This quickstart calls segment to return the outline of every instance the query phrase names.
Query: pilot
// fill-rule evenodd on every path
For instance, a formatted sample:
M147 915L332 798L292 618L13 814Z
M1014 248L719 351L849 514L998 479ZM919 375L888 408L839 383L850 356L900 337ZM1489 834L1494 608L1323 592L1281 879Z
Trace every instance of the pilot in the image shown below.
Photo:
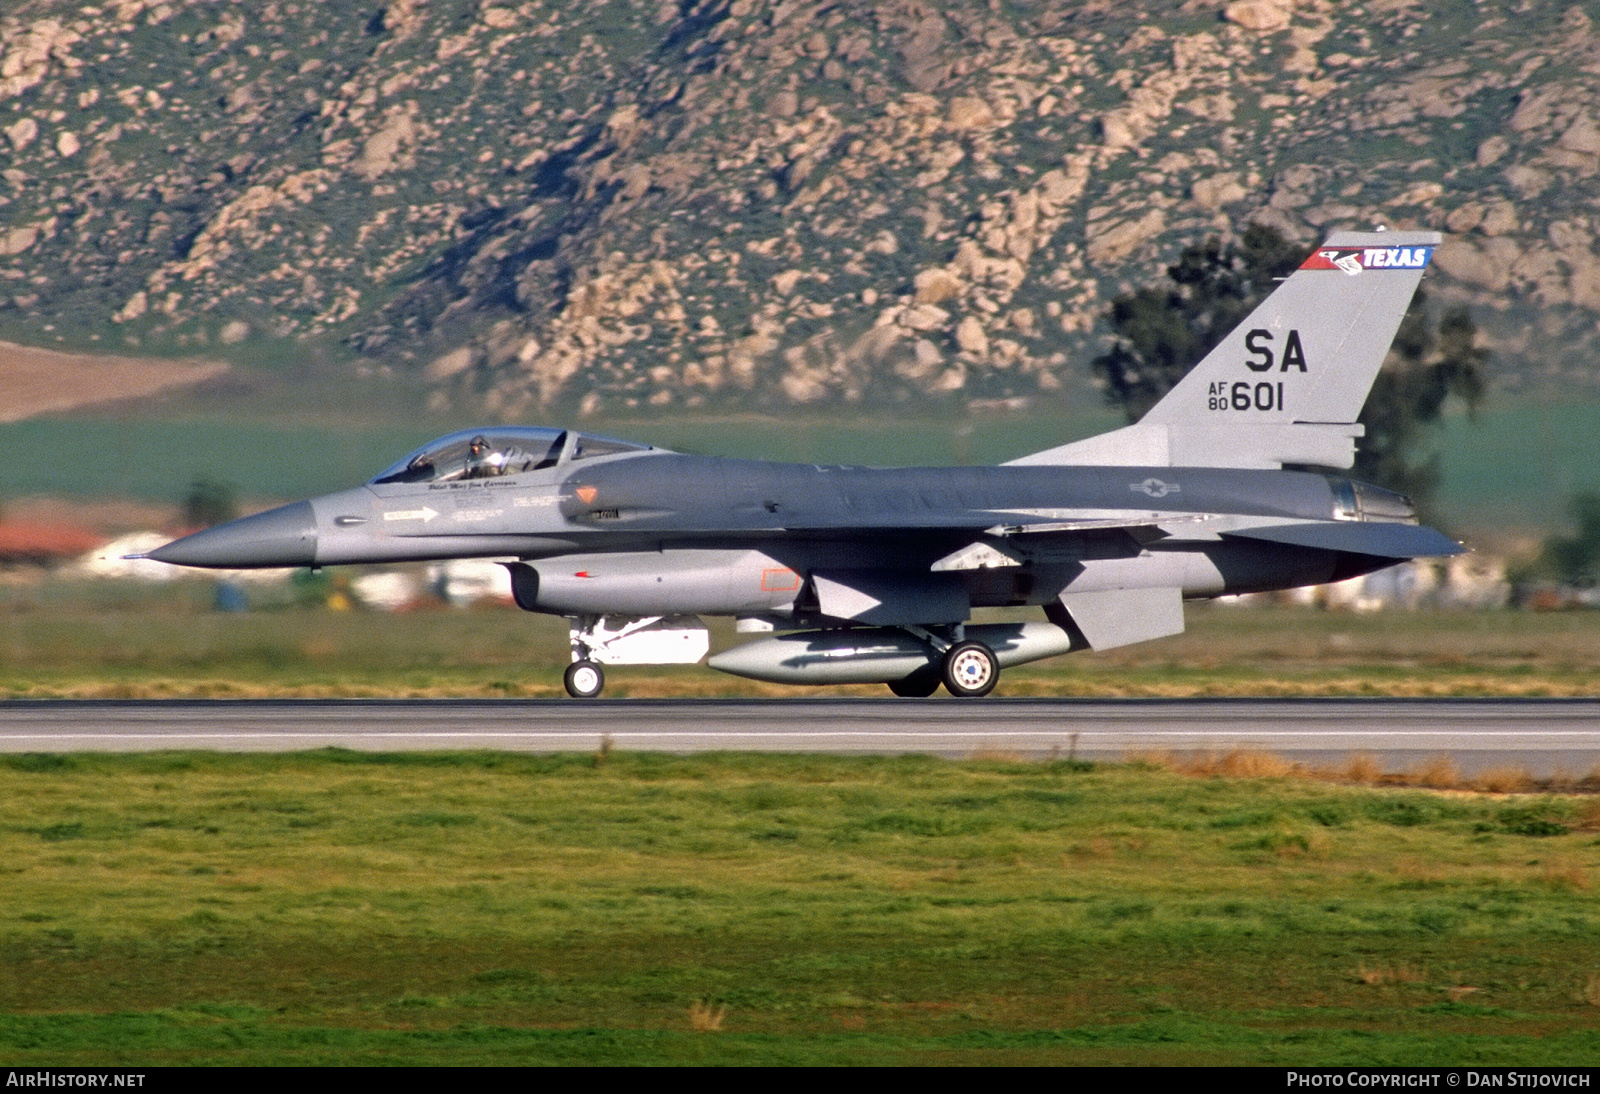
M473 436L469 444L469 450L462 478L471 479L495 477L503 473L503 462L484 436Z
M482 434L472 438L462 477L468 479L486 478L512 474L526 469L529 461L525 453L515 445L496 450Z

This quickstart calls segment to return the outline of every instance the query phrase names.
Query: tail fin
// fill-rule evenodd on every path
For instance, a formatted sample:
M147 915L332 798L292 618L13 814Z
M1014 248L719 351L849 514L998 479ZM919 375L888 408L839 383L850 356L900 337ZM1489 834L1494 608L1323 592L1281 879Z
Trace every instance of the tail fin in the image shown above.
M1333 233L1315 252L1135 425L1014 460L1014 464L1072 464L1275 468L1291 462L1350 468L1362 427L1355 422L1440 236L1434 232Z

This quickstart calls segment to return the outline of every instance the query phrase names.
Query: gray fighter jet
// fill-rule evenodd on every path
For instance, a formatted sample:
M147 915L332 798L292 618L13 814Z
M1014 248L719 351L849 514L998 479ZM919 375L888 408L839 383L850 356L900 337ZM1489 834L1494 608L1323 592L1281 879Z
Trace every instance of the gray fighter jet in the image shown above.
M569 619L572 657L564 685L575 698L600 694L606 665L698 662L709 648L702 616L735 616L738 631L766 635L709 658L714 670L793 685L883 682L898 696L986 695L1005 667L1081 649L1107 649L1183 631L1183 600L1333 582L1411 558L1458 553L1461 545L1418 522L1408 498L1334 474L1286 467L1350 468L1362 427L1355 421L1439 236L1432 232L1335 233L1137 424L991 467L889 468L799 465L692 455L556 428L487 427L443 436L359 487L282 507L178 539L149 555L164 562L201 567L294 567L491 557L507 565L518 606ZM1040 621L975 624L973 608L1040 606Z

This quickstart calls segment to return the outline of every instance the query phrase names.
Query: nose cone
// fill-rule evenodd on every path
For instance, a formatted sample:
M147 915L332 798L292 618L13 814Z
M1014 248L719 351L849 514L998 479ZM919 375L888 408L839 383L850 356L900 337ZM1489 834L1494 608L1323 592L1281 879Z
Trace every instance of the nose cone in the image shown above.
M149 558L177 565L214 568L254 568L307 566L314 565L317 540L315 512L309 502L298 502L198 532L172 542L148 554Z

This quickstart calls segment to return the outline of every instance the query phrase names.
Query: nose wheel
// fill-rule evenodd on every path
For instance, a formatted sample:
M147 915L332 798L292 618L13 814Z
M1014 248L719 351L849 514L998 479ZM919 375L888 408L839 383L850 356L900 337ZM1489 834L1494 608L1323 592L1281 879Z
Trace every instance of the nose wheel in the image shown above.
M978 641L964 641L952 646L945 655L942 663L941 674L944 685L952 696L976 698L989 694L997 684L1000 670L996 656L988 646Z
M563 681L565 689L570 697L582 699L595 698L603 691L605 681L604 673L600 665L587 659L583 659L570 664L564 673Z

